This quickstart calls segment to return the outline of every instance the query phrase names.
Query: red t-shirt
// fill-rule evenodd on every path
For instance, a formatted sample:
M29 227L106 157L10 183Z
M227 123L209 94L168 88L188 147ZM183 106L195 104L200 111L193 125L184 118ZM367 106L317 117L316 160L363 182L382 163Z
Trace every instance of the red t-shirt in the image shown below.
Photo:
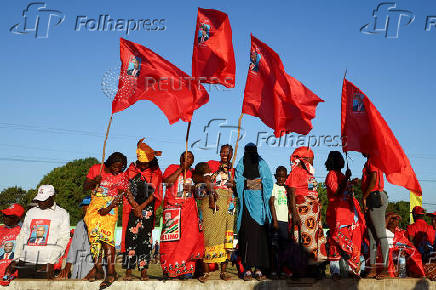
M102 196L118 196L118 190L126 191L128 187L128 181L127 177L125 173L120 173L116 175L109 173L105 172L105 167L103 164L103 168L101 172L102 177L98 191L98 194ZM91 167L86 177L92 180L100 174L100 164L96 164Z
M296 166L290 173L285 183L289 187L295 188L295 196L307 196L310 192L317 196L317 183L314 177L306 170L299 166Z
M336 192L343 181L346 176L340 172L332 170L327 174L325 182L329 202L327 211L326 216L326 220L330 228L338 227L342 225L352 225L354 221L354 207L352 204L351 196L346 196L345 194L337 195Z
M17 225L17 227L9 228L3 225L0 228L0 248L2 249L0 252L0 282L3 277L6 269L8 266L16 257L14 257L15 247L15 241L17 236L20 232L21 227ZM9 244L7 246L7 253L5 253L5 244ZM5 283L6 286L9 283Z
M184 199L183 194L183 183L184 171L182 171L179 176L173 184L166 186L166 191L164 199L165 204L170 201L180 200L181 201ZM163 175L163 179L167 178L175 172L181 166L178 164L172 164L164 171ZM192 169L190 169L186 171L186 183L188 184L192 184ZM185 197L192 197L192 194L188 193L187 193Z
M427 241L431 244L433 245L435 238L435 231L432 226L428 225L425 220L421 219L417 219L415 223L410 225L407 227L407 231L409 238L414 244L417 248L421 242Z
M369 182L369 176L371 172L376 172L376 183L374 187L370 191L370 192L377 191L383 191L384 189L384 181L383 172L372 164L369 160L365 163L364 169L363 167L362 183L361 187L363 192L367 189Z

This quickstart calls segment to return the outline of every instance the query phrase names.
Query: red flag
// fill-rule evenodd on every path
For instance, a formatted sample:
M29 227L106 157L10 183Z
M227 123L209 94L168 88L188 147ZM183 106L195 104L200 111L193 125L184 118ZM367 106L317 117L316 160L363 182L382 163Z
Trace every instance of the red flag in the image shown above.
M343 151L356 151L368 154L371 161L374 165L385 173L388 181L392 184L402 186L421 195L422 190L410 162L396 138L384 119L364 93L352 83L344 78L342 93L341 133L344 140Z
M217 10L198 8L198 12L193 51L192 62L192 75L196 78L201 78L200 82L215 84L221 84L229 88L235 88L235 71L236 67L232 42L232 32L229 20L227 14Z
M190 122L194 110L207 103L209 98L208 94L204 87L184 72L151 50L143 46L121 38L120 41L120 56L122 64L117 94L112 103L112 113L119 112L134 104L139 100L150 100L160 108L166 116L171 124L181 120L186 122ZM126 87L130 89L130 93L126 94ZM133 85L128 83L133 79Z
M311 119L315 118L316 108L319 102L324 101L307 88L300 82L286 73L284 67L278 54L265 44L253 36L251 36L250 64L244 92L244 99L242 112L259 118L269 127L273 129L276 137L292 132L303 134L309 133L312 128Z

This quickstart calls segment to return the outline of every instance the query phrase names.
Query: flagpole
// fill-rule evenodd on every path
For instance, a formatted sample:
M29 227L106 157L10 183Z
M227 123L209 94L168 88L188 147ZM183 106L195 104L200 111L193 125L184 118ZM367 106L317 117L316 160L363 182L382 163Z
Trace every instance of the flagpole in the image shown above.
M191 124L191 120L188 124L186 135L185 144L185 148L184 163L186 164L187 157L188 151L188 142L190 130ZM186 166L184 169L183 182L184 186L186 183L186 174L187 176ZM184 189L183 194L184 198L186 198L186 193Z
M348 151L345 152L346 158L346 166L347 170L349 169L348 160ZM347 74L347 69L346 67L343 79L343 83L344 82Z
M99 175L101 175L105 158L106 145L110 128L111 126L113 115L112 113L110 117L110 118L106 132L105 138L103 146L102 160L100 168L100 172Z
M240 117L239 115L238 124L238 130L237 139L236 141L234 154L233 156L231 169L234 168L234 164L236 159L238 149L238 145L240 136L241 123L243 115L242 111Z

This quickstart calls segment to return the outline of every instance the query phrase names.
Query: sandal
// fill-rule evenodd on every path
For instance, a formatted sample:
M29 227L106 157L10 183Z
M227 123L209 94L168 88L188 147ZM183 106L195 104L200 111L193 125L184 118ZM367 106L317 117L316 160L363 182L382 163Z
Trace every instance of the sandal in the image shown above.
M255 273L255 279L258 281L262 281L266 279L266 278L263 274L262 276L262 272L259 270L258 269Z
M364 278L376 278L377 274L377 270L376 267L372 267L367 273L366 277Z
M220 275L220 279L226 281L231 280L231 277L226 274L225 272L221 272Z
M109 287L117 280L118 280L118 275L116 273L113 275L107 275L106 279L101 283L99 288L100 290L105 289ZM107 278L111 278L109 277L113 277L113 280L111 281Z
M251 281L252 279L252 275L251 271L246 271L243 276L243 280L246 281Z
M205 283L209 278L209 273L204 273L202 276L198 277L198 279L201 283Z
M147 275L143 276L141 276L140 280L143 281L148 281L149 280L149 276Z

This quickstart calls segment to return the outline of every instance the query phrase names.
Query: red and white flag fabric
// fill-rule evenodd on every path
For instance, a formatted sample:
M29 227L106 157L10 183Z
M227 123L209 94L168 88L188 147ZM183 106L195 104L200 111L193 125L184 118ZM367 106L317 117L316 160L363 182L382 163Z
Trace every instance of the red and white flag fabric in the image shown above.
M112 103L112 114L123 110L134 104L139 100L150 100L160 108L168 119L170 124L172 124L180 120L186 122L190 122L194 111L208 102L209 96L204 87L187 74L165 59L148 48L121 38L120 41L120 56L122 64L121 68L117 94Z
M251 36L251 40L250 63L244 93L244 99L242 112L249 115L260 118L266 125L274 130L274 136L279 137L285 134L293 132L301 134L308 134L312 128L311 120L315 118L317 106L319 102L324 102L319 97L297 80L286 73L281 60L278 54L268 46L253 36Z
M232 31L227 14L217 10L211 9L206 9L198 8L198 13L194 41L192 60L192 76L199 79L201 83L221 84L228 88L235 88L235 72L236 68L232 40Z
M373 165L385 173L387 180L392 184L402 186L418 195L422 195L422 190L410 162L396 138L386 122L376 108L362 91L351 82L344 78L342 92L341 134L343 138L343 151L357 151L368 155Z

